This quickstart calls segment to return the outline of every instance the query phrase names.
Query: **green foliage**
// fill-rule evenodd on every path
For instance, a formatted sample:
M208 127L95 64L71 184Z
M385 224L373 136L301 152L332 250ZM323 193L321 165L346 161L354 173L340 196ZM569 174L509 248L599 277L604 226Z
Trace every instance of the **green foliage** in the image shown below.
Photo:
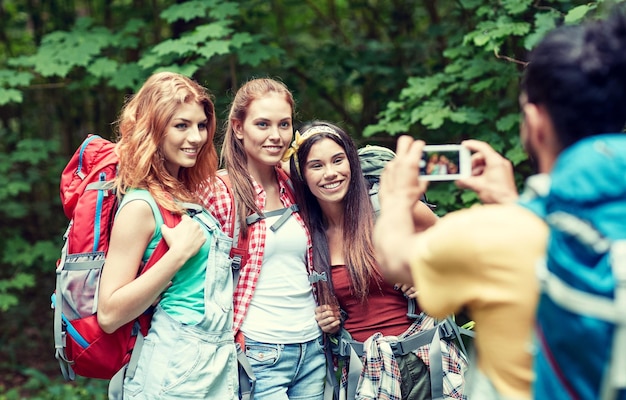
M406 133L433 143L455 143L470 137L486 141L515 164L519 185L531 169L519 141L518 82L527 54L549 30L563 23L575 23L601 12L603 1L557 0L501 0L497 2L483 0L399 1L263 2L256 0L150 0L150 7L137 7L137 1L46 0L35 7L23 0L2 1L0 16L0 231L0 309L3 323L0 333L0 398L101 398L106 391L100 382L59 383L22 365L25 352L42 364L40 346L50 347L51 317L45 313L54 284L53 273L67 220L60 206L58 186L61 169L87 132L96 132L112 139L115 134L112 126L127 95L133 92L150 73L166 69L194 77L213 92L221 126L234 90L249 77L270 76L284 81L293 92L297 103L296 123L315 118L330 120L344 126L360 146L371 141L394 148L395 136ZM440 215L478 201L474 193L457 189L453 184L432 183L427 194ZM6 370L25 380L26 389L16 389L1 379Z
M47 269L53 268L58 251L58 244L45 239L48 233L40 227L29 228L29 220L33 218L43 221L45 216L39 214L39 210L49 210L47 202L36 188L42 184L42 177L47 175L45 171L51 166L50 160L54 160L54 156L58 151L58 142L42 139L25 139L15 142L16 136L6 134L3 143L0 147L0 205L0 220L2 224L0 235L4 238L0 246L0 263L3 267L0 271L0 311L5 311L18 304L18 295L24 288L34 287L37 270L43 266ZM38 237L39 232L46 236Z
M461 140L471 138L486 141L512 161L514 165L519 165L517 180L521 183L528 172L526 165L527 157L518 140L504 140L505 136L516 138L519 124L518 108L516 98L518 91L517 87L527 50L536 44L546 32L553 28L563 20L567 23L577 23L597 6L593 4L574 6L564 1L557 4L564 12L552 7L536 7L532 1L509 0L500 2L500 8L490 3L475 1L464 1L463 15L467 17L459 30L450 33L447 47L443 52L445 59L438 69L427 75L410 77L396 100L392 100L378 115L378 122L367 127L362 134L367 137L383 134L394 135L406 133L419 137L430 143L457 143ZM441 206L438 212L443 213L478 201L475 195L460 193L454 187L438 186L429 188L429 198Z
M0 280L0 311L7 311L9 308L18 304L18 299L17 295L11 293L12 290L19 291L25 288L34 286L34 278L32 274L22 273L17 273L10 279Z
M72 383L63 382L51 379L46 375L39 371L33 368L27 368L21 372L26 380L22 386L18 388L4 388L0 383L0 400L20 400L26 398L44 400L105 400L107 397L107 381L77 377L76 382Z

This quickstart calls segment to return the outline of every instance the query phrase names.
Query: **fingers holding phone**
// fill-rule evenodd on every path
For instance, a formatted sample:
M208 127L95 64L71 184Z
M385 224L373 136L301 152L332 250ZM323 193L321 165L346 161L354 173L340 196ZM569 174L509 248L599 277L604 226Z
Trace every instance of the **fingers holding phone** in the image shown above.
M512 163L493 149L488 143L476 140L467 140L462 143L465 147L474 152L471 157L471 175L458 180L456 183L458 187L475 191L483 203L504 203L516 201L518 197L517 189L515 184Z

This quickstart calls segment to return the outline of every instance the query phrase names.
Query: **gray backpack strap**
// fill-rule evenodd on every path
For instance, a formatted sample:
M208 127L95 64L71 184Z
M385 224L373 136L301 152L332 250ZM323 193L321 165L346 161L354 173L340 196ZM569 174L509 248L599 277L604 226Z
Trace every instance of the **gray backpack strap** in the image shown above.
M440 330L438 326L433 330L435 331L433 335L429 350L429 368L431 388L431 394L432 400L443 400L443 369L441 348L440 341Z
M417 300L413 298L408 298L408 304L407 317L414 320L418 318L419 316L418 311L419 309L417 305Z
M72 223L70 223L64 235L64 244L61 253L61 257L58 268L56 270L56 288L55 292L52 296L52 306L54 309L54 330L55 352L55 358L58 360L62 374L65 380L75 380L75 373L72 369L65 353L66 339L66 333L63 329L62 315L63 305L63 297L61 293L62 284L61 283L62 276L61 275L66 262L68 245L67 240Z
M294 204L288 207L270 211L265 212L261 215L257 213L254 213L246 217L246 224L250 225L263 219L276 216L281 216L270 228L273 232L277 231L287 220L292 214L298 211L298 206Z
M326 377L323 400L339 400L340 385L334 370L334 366L332 350L327 336L326 338L325 336L326 344L324 347L326 360Z
M236 347L238 364L238 368L239 386L240 390L241 400L253 400L255 383L256 383L256 378L254 374L251 366L248 359L244 352L239 343L235 343Z
M356 392L363 367L361 359L352 346L350 346L349 359L347 382L348 380L347 388L347 396L346 400L356 399Z

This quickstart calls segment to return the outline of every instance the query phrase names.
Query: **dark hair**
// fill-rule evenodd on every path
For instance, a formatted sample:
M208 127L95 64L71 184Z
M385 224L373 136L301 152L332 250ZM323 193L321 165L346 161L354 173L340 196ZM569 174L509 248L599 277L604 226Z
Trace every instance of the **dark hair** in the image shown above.
M550 116L562 149L585 137L599 134L622 132L626 122L626 26L625 7L614 7L608 19L600 21L590 21L584 24L575 26L562 26L548 33L532 52L522 80L522 91L528 96L528 102L545 106Z
M331 267L329 249L326 234L326 221L316 197L311 192L304 178L305 166L311 147L322 139L331 139L344 149L350 166L351 177L348 189L343 202L343 252L346 264L350 277L350 287L356 297L363 301L367 299L370 280L375 277L379 282L382 278L377 268L374 248L372 243L373 217L373 209L370 203L366 180L363 175L356 147L349 135L339 127L331 123L323 121L311 121L300 127L299 132L304 136L306 132L315 127L325 126L334 132L319 132L309 137L301 143L297 151L297 157L292 157L290 161L290 167L296 200L302 215L310 230L313 243L313 261L315 269L319 272L326 272L330 282Z

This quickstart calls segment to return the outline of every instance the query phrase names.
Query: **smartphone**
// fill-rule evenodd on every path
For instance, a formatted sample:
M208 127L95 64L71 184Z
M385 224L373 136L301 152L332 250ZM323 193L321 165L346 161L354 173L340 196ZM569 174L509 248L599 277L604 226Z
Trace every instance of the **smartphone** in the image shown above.
M420 165L420 179L431 181L451 181L471 176L471 155L469 149L459 144L442 144L440 145L425 145L422 152L422 159Z

